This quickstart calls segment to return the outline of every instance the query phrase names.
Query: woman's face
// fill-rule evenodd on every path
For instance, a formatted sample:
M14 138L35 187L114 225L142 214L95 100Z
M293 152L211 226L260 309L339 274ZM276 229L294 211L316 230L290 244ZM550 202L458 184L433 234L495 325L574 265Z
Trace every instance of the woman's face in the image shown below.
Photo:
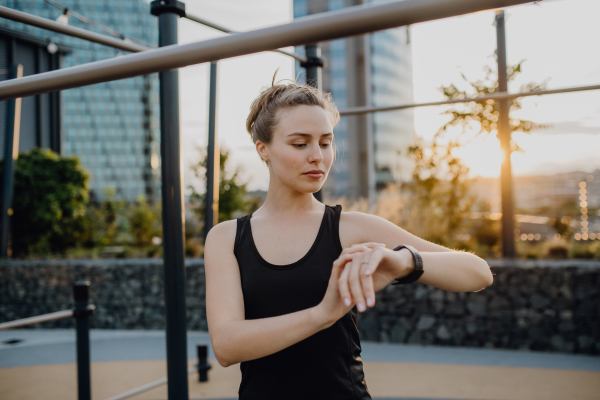
M260 142L256 142L257 150L263 159L268 159L271 174L271 178L297 191L305 193L315 193L321 188L327 177L334 158L333 145L333 129L327 112L318 106L311 106L301 105L290 108L278 110L276 124L271 143L266 145Z

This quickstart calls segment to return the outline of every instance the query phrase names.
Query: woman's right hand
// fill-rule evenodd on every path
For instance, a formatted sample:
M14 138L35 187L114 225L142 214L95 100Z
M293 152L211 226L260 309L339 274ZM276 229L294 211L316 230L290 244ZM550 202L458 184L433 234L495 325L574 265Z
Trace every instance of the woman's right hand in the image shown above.
M339 285L338 281L347 264L352 262L354 256L359 253L385 245L377 243L361 243L348 248L344 249L338 258L334 263L326 292L322 301L315 309L321 322L325 324L325 328L329 327L345 315L354 307L355 303L345 304L339 289Z

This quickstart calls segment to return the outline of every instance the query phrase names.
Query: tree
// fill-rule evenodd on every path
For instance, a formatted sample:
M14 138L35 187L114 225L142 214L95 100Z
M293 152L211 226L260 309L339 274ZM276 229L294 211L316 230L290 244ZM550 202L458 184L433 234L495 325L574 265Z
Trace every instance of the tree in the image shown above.
M422 237L439 243L448 245L456 241L457 234L466 226L476 199L469 195L470 182L469 168L454 154L455 150L466 144L464 137L468 127L474 123L479 130L476 135L497 133L498 103L492 100L481 102L475 101L456 105L444 113L452 116L436 133L429 144L419 138L414 145L408 149L415 163L412 181L405 185L416 202L412 208L411 217L423 222L417 229ZM471 82L461 73L470 90L460 90L454 83L439 88L447 100L482 96L494 93L497 89L497 74L491 67L485 66L485 79ZM494 245L497 239L494 224L489 220L475 226L474 238L484 241L486 245ZM511 130L528 133L547 126L526 120L512 118L510 122ZM520 72L523 61L508 67L508 81L513 82ZM521 92L537 91L545 88L545 84L529 83L520 87ZM511 112L522 107L520 99L516 98L509 101ZM462 126L461 133L452 137L448 133L449 127ZM513 140L510 151L522 151Z
M454 109L449 110L443 113L453 116L450 120L440 128L436 135L440 135L452 126L462 126L463 134L472 121L479 124L479 134L490 134L494 132L498 135L497 124L499 114L497 101L487 100L483 102L474 101L455 105ZM490 66L484 66L485 78L470 82L462 72L462 77L472 90L461 90L454 84L439 87L447 100L470 98L492 94L496 92L498 87L497 74ZM511 133L517 131L528 133L534 130L548 127L549 125L536 123L528 120L510 118ZM531 82L520 86L520 93L544 90L547 82L537 83ZM523 60L519 64L507 66L508 83L513 82L521 71ZM509 100L511 112L522 108L521 98L514 98ZM515 141L511 139L511 151L523 151Z
M226 221L234 218L234 213L237 212L249 213L255 211L261 203L256 198L249 196L246 187L248 182L241 182L239 175L242 169L238 166L231 174L228 169L229 152L220 148L219 196L219 210L218 221ZM191 185L188 187L191 191L190 200L194 214L198 217L200 221L204 221L206 198L205 193L200 193ZM207 157L204 151L200 150L202 157L201 161L197 164L192 166L192 170L197 178L201 178L206 188L206 169Z
M129 224L129 230L133 238L135 245L142 246L152 244L152 237L162 237L161 210L161 205L159 204L152 207L148 204L144 195L139 195L137 203L136 203L130 205L127 217Z
M465 221L469 218L474 199L468 195L469 185L468 175L469 169L461 160L453 154L454 149L460 146L455 140L445 144L441 143L437 135L428 147L422 139L417 139L416 144L408 149L415 163L412 180L403 187L411 193L413 200L412 214L410 218L415 218L423 222L415 233L427 239L441 244L448 245L463 226Z
M83 219L89 194L88 183L88 173L81 165L78 157L62 157L48 149L36 148L28 152L21 153L16 163L13 208L11 223L13 256L24 256L30 254L64 252L67 248L76 244L84 230ZM0 174L3 169L3 162L0 166Z

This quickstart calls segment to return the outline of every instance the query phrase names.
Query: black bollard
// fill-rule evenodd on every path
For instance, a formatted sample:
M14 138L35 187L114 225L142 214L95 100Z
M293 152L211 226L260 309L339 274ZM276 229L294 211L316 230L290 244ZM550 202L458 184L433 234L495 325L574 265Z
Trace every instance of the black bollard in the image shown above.
M91 400L90 358L89 321L89 316L95 311L95 306L89 304L89 295L90 281L79 281L74 284L74 293L75 307L73 315L76 320L76 332L77 368L78 400Z
M197 367L199 378L199 382L208 382L208 370L213 367L208 363L207 358L207 345L197 345L197 350L198 362Z

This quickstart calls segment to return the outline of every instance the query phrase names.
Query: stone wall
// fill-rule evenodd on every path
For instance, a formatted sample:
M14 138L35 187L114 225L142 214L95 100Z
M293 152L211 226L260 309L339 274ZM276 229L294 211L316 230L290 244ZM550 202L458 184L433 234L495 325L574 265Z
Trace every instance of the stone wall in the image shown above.
M376 306L358 317L362 340L402 343L515 349L600 354L600 262L581 260L551 261L544 260L518 261L489 260L496 279L492 286L478 293L450 293L421 284L390 286L377 293ZM24 261L0 261L0 322L72 308L72 284L76 279L89 279L92 285L91 297L98 310L91 320L92 328L117 329L165 329L162 260L152 259L132 260ZM188 330L207 330L205 310L204 269L202 259L188 259L186 267L186 297ZM74 321L67 319L36 325L43 328L72 326Z

